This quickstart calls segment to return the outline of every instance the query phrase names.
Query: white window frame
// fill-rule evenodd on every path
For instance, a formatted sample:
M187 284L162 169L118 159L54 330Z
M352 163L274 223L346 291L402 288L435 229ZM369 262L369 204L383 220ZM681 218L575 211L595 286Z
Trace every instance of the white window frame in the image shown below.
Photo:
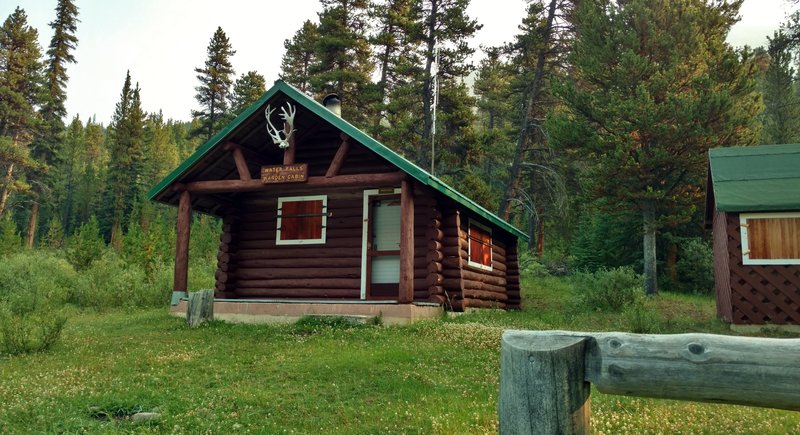
M740 227L743 265L800 265L800 258L788 259L750 259L749 254L748 220L775 218L800 218L800 212L781 212L777 213L743 213L739 215L740 221Z
M298 245L321 244L325 244L326 238L327 214L327 195L314 195L312 196L305 196L283 197L278 197L278 204L276 212L277 216L276 237L276 245ZM313 201L317 201L318 200L322 200L322 219L321 238L317 239L282 240L281 239L282 213L282 207L284 202Z
M468 248L468 266L484 270L491 271L493 270L492 264L493 260L493 244L494 246L492 229L491 228L476 221L470 218L468 221L468 230L467 234ZM471 232L472 226L476 226L489 234L491 243L490 250L490 265L485 265L471 260Z

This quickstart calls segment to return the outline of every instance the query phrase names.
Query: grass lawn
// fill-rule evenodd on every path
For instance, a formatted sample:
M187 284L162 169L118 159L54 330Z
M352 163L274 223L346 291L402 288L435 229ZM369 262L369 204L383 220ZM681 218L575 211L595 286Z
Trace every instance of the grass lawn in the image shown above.
M525 282L525 310L518 312L483 311L402 327L320 325L262 326L217 323L189 330L182 319L170 317L166 309L77 313L70 319L60 344L47 353L0 359L0 433L158 432L175 433L497 433L496 411L498 388L500 334L507 328L595 330L629 330L628 318L620 314L579 310L572 302L572 288L563 280L548 278ZM766 409L608 396L592 392L592 422L596 433L741 433L764 434L800 433L800 413ZM660 332L726 332L726 326L715 320L712 298L663 294L654 303L659 314L653 322ZM163 415L157 422L135 423L125 416L137 411L155 411Z

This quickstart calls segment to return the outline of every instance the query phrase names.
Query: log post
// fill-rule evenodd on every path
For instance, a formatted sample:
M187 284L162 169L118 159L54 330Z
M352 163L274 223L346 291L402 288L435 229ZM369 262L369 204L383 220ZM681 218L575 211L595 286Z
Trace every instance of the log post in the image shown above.
M401 183L401 212L400 235L400 266L399 289L399 301L402 303L412 303L414 296L414 202L411 182L407 179L403 179Z
M333 159L330 164L325 176L330 177L337 176L349 151L350 144L349 142L349 138L350 137L343 133L340 136L342 141Z
M172 298L172 305L177 305L180 299L187 296L189 248L190 231L192 210L190 193L184 190L180 196L178 210L176 238L176 250L173 293Z
M584 365L585 337L550 335L535 336L523 331L508 331L503 334L501 348L501 364L499 410L499 434L588 434L590 430L590 384L584 381Z
M235 162L240 178L240 180L245 181L251 180L252 178L244 156L240 147L236 146L231 146L231 152Z
M191 293L189 297L186 316L187 322L190 327L196 327L206 322L213 320L214 291L211 289L206 289Z

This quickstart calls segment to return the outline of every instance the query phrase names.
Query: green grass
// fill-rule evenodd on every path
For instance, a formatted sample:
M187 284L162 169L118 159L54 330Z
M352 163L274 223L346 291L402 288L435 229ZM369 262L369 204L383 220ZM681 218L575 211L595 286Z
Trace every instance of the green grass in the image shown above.
M195 433L497 433L496 415L499 367L499 337L505 328L595 330L625 330L626 325L623 314L586 310L575 304L572 287L564 279L544 278L525 282L525 309L519 312L483 311L418 323L408 327L359 326L308 322L295 326L235 325L218 322L196 329L188 329L182 319L170 317L165 309L137 309L99 313L85 312L74 315L66 327L62 341L49 352L0 359L0 433L107 433L132 432ZM800 433L800 412L609 396L592 393L592 418L596 433ZM661 332L727 332L724 325L714 320L714 301L707 297L662 294L654 303ZM136 425L127 416L139 411L160 411L162 419Z

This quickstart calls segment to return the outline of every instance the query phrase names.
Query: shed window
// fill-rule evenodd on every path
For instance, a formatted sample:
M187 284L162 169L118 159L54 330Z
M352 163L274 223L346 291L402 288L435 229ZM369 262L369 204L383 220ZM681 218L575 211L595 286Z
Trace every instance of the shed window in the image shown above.
M800 212L792 213L756 213L740 214L742 244L743 264L750 265L779 265L800 264Z
M277 230L276 245L304 244L324 244L326 236L327 208L327 196L322 195L318 196L292 197L279 198L277 214Z
M492 237L491 229L470 220L468 229L469 247L469 258L468 265L487 270L492 270Z

